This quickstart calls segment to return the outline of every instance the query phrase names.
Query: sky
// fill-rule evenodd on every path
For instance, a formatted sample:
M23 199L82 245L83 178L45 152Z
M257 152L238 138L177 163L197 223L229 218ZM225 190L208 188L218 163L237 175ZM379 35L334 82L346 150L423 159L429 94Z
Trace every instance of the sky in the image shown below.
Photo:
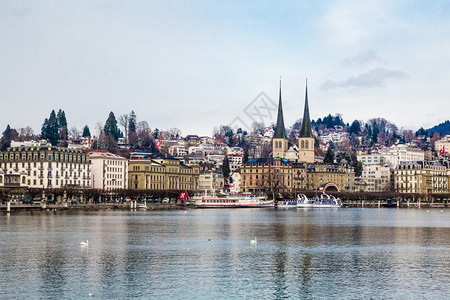
M111 110L117 117L135 111L138 121L147 121L151 129L179 128L183 134L212 135L214 127L225 125L247 128L256 120L268 125L275 120L281 76L284 117L287 128L303 116L306 78L311 119L322 118L329 114L341 114L345 122L381 117L405 129L429 128L450 118L450 1L288 1L136 1L132 0L122 1L16 1L0 0L0 132L8 125L16 129L30 125L36 134L40 133L43 119L48 118L52 109L65 111L69 129L74 127L80 130L87 124L94 135L98 134L97 127L104 124Z

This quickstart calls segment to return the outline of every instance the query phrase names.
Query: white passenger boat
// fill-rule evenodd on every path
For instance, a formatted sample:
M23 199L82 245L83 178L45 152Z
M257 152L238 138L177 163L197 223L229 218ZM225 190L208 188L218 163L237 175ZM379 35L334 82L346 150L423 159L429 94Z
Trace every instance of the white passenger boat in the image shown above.
M338 208L342 206L342 204L341 200L334 197L334 196L323 193L320 197L308 198L303 194L298 195L297 198L297 207L300 208Z
M202 208L247 208L270 207L274 207L274 200L268 200L264 197L258 197L250 193L246 193L230 194L220 193L222 194L207 196L209 195L199 196L195 196L191 198L191 202L195 207Z
M279 208L297 208L297 199L284 199L280 201L278 201L277 206Z

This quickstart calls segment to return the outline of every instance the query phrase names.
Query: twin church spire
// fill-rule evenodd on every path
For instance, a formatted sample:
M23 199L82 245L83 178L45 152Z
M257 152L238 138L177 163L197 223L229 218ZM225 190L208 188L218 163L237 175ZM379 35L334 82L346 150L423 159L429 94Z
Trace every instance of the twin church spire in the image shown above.
M307 80L306 81L305 104L302 124L299 136L299 145L298 162L314 163L314 139L312 134L308 103ZM277 121L273 137L273 157L284 157L288 149L288 141L284 124L283 110L282 108L281 85L281 77L280 79L280 84L279 99Z
M280 80L279 99L278 110L277 121L273 138L287 138L284 123L283 113L282 104L281 83L281 77Z

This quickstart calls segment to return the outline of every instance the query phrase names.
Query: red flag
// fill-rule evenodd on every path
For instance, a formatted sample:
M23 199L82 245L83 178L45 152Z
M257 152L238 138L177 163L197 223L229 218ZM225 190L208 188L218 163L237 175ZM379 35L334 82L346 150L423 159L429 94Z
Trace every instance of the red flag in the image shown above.
M445 152L445 147L444 145L442 149L441 149L439 153L441 154L439 155L443 155Z
M187 194L186 190L183 190L178 197L178 198L180 201L181 202L182 202L186 199L188 198L188 192Z
M155 147L158 149L161 145L161 139L158 139L155 144Z

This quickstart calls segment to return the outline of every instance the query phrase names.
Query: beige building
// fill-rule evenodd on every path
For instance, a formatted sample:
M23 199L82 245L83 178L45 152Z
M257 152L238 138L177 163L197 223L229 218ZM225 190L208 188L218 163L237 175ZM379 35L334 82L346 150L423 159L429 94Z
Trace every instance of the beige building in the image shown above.
M356 191L355 180L355 176L353 168L347 165L339 164L324 164L317 163L313 164L308 164L306 171L306 189L310 190L315 189L319 189L324 186L331 183L335 184L340 191Z
M128 189L128 161L126 158L101 150L84 150L88 155L91 162L92 187L96 189L108 190L121 189Z
M372 165L367 165L363 167L361 179L367 184L364 187L364 191L369 192L381 192L388 191L391 187L390 181L391 177L391 172L389 166Z
M440 193L449 193L449 176L450 174L448 166L435 161L416 161L414 162L403 162L394 170L394 187L396 192L403 193L423 193L427 194Z
M129 162L128 173L128 186L132 189L159 190L184 190L197 191L199 187L199 165L186 165L177 159L164 157L163 155L142 154L132 155Z
M305 166L301 164L293 164L282 158L257 158L253 159L250 159L246 164L242 166L240 171L241 175L241 179L240 190L246 192L251 192L255 193L267 190L275 191L275 193L284 192L294 192L305 188L306 170Z
M0 152L0 186L9 187L19 186L22 187L47 188L77 187L84 188L91 188L91 180L90 163L87 154L78 149L72 149L60 147L54 147L44 141L39 144L34 146L29 146L9 147L6 151Z

